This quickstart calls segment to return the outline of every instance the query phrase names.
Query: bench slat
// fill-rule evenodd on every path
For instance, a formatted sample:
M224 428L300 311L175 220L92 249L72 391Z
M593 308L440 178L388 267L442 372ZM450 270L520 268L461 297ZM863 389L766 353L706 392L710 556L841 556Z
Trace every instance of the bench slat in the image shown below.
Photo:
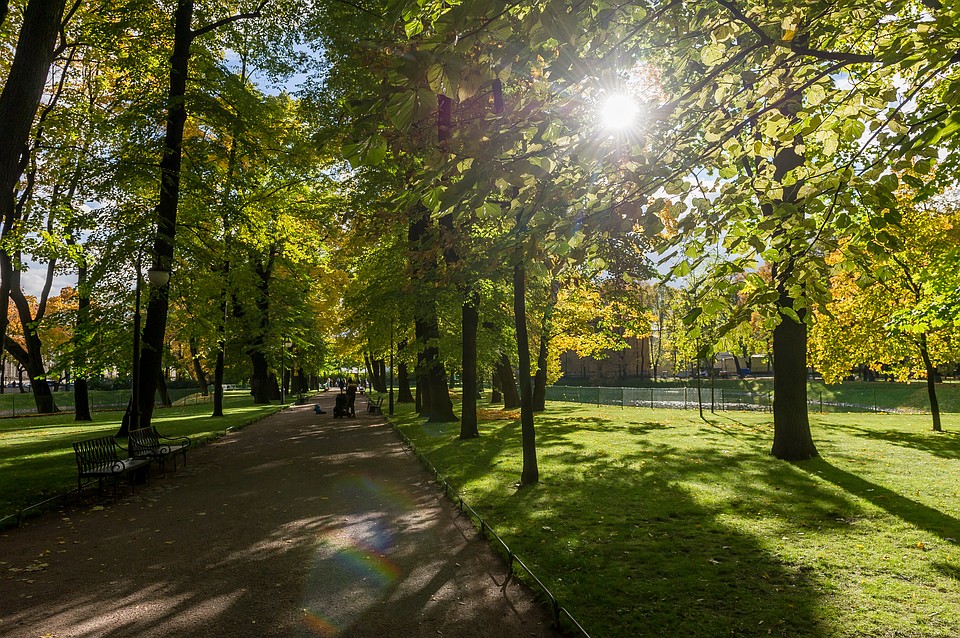
M181 453L186 466L186 454L191 442L188 437L174 438L165 436L159 433L153 425L148 427L130 431L129 435L132 457L140 459L146 459L148 462L154 460L161 466L161 471L165 473L165 462L167 457L172 456L174 461L174 469L176 469L176 455Z
M113 476L114 481L114 499L116 500L119 477L130 471L143 467L149 468L149 460L132 458L121 459L117 454L118 449L125 449L111 436L105 436L73 443L78 470L78 497L82 490L84 477L90 479L94 478L98 479L98 490L102 490L102 479ZM149 482L149 469L147 478Z

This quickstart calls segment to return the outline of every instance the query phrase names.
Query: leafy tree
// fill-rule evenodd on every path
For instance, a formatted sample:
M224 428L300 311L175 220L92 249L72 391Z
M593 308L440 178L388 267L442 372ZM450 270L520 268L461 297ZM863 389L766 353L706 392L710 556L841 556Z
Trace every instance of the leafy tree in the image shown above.
M900 191L900 207L887 213L890 222L878 229L873 216L866 214L857 219L858 240L847 241L832 259L837 272L831 277L832 300L818 313L810 359L822 372L827 383L840 380L854 367L865 363L876 371L887 370L898 378L907 379L916 375L926 377L934 431L942 430L936 390L937 364L956 359L960 351L960 334L951 320L937 322L926 311L941 298L938 283L944 281L943 264L951 262L960 246L960 214L955 206L926 206L912 201L913 191Z
M195 41L208 33L238 21L259 17L265 0L248 12L214 18L197 28L193 27L194 0L178 0L173 16L173 31L171 64L166 105L166 130L160 164L159 192L156 205L157 229L152 249L153 268L169 272L173 264L179 198L184 130L187 120L186 94L191 48ZM139 411L145 423L149 423L152 415L153 401L159 380L169 301L169 284L149 288L146 318L143 334L143 344L139 364Z

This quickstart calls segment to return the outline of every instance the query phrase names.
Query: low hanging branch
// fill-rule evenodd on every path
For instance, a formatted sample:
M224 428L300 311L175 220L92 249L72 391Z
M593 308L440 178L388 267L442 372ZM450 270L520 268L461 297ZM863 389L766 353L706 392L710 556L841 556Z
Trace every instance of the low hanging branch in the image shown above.
M241 20L256 18L261 17L262 9L268 4L268 0L262 0L254 11L237 14L221 19L197 29L192 30L190 37L191 41L205 34L228 24Z

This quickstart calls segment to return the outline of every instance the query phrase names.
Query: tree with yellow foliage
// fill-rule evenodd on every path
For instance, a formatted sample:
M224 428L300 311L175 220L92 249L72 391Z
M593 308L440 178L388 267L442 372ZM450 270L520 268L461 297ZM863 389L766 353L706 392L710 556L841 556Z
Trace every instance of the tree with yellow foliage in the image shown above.
M830 280L832 300L817 310L808 356L810 363L819 369L828 383L840 380L855 366L865 364L875 371L888 370L898 379L926 378L934 431L942 430L936 391L937 365L955 359L960 351L960 325L952 321L935 321L932 317L938 300L942 301L945 271L955 272L956 268L945 268L946 264L956 264L960 243L960 207L943 200L929 207L912 201L910 192L899 194L900 210L887 210L884 215L866 214L855 222L855 234L829 258L835 271Z

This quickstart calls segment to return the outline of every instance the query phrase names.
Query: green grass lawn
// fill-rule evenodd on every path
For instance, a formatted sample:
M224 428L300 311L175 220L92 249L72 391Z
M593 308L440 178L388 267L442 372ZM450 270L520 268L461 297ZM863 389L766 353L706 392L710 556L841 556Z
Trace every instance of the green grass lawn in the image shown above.
M76 488L77 472L72 441L114 434L119 429L123 411L96 413L92 423L75 423L73 413L0 420L0 519L21 509ZM155 410L152 422L166 436L189 436L197 442L220 435L228 428L245 425L277 410L277 405L252 405L248 391L225 392L224 418L211 418L212 404L192 403L176 407Z
M960 475L960 415L946 415L942 435L930 431L929 417L908 415L838 414L811 417L820 458L793 464L771 458L772 427L770 414L722 413L701 421L695 412L585 406L550 402L547 412L536 419L541 483L517 490L521 467L519 423L496 410L485 411L478 439L460 442L458 424L425 424L407 410L394 417L399 426L593 636L676 636L681 637L752 636L829 637L842 636L955 637L960 635Z

